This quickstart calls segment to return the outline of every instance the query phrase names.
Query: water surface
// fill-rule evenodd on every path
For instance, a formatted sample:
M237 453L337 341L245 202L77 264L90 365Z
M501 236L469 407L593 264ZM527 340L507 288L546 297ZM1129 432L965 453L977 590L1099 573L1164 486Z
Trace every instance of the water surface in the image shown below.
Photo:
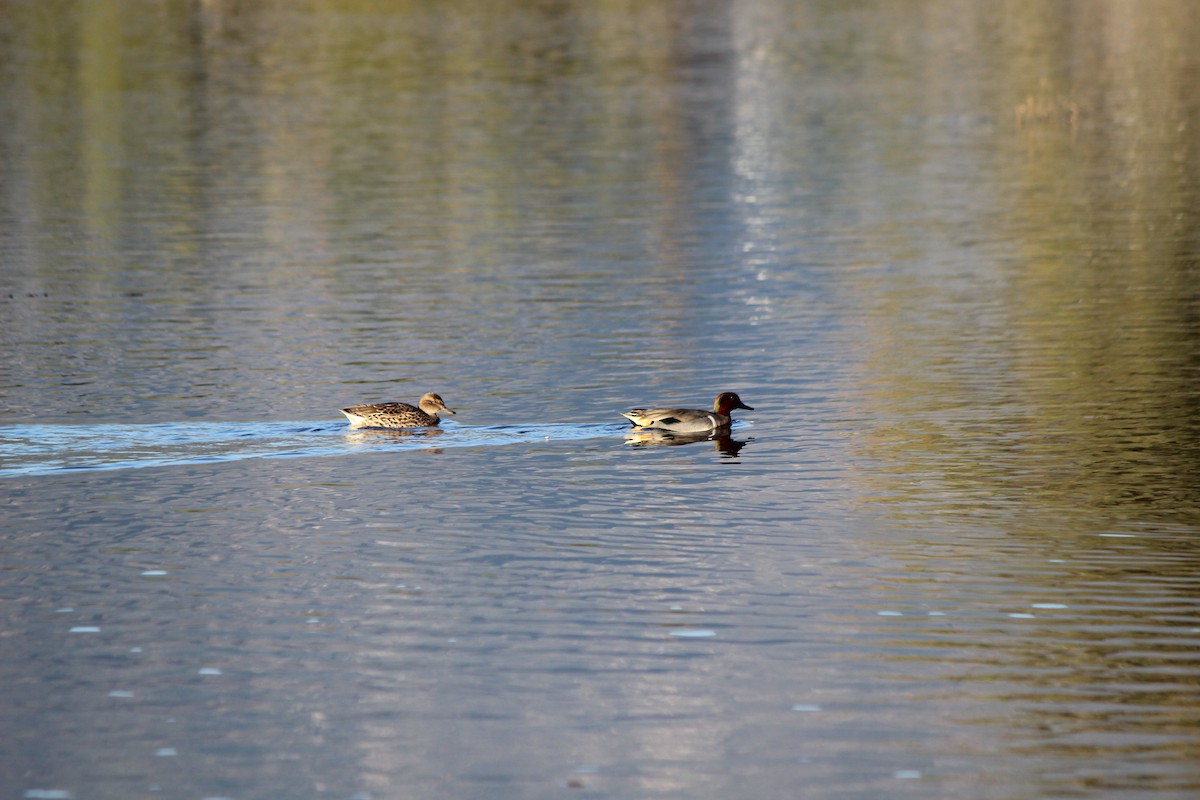
M1046 4L684 2L653 4L153 3L6 3L0 25L0 417L0 795L19 797L323 798L794 797L1181 798L1200 792L1200 382L1198 17L1187 2ZM659 441L632 437L619 412L648 403L707 407L720 390L737 390L750 406L727 440ZM336 410L352 403L416 398L438 391L459 415L436 431L351 431Z

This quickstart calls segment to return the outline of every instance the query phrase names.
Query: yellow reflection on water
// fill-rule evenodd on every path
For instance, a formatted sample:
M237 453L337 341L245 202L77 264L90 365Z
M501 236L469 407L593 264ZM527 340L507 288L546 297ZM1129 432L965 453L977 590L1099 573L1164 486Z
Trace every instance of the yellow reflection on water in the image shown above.
M863 426L857 446L878 464L865 479L877 501L901 514L943 511L1001 514L1035 510L1043 516L1081 517L1099 510L1116 518L1200 521L1200 293L1195 231L1200 229L1200 138L1194 126L1200 107L1195 91L1197 16L1186 4L1099 3L1088 16L1040 5L1036 14L1003 17L1026 40L1057 36L1061 47L1024 51L1001 39L981 42L1004 60L992 81L1021 103L1017 119L996 119L996 151L980 161L978 197L993 207L989 229L959 230L947 216L947 234L958 239L951 257L931 242L916 242L924 268L898 275L869 271L856 281L856 290L867 302L861 318L863 359L855 393ZM912 241L883 232L879 258L911 259ZM1034 11L1031 4L1008 3L1005 9Z

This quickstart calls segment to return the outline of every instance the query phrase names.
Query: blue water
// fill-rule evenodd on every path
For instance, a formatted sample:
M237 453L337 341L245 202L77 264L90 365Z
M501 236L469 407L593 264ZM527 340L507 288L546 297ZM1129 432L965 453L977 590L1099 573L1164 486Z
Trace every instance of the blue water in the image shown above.
M1051 798L1190 800L1200 794L1200 434L1196 418L1200 314L1200 94L1195 91L1200 20L1193 0L1145 3L779 2L160 3L156 0L6 3L0 16L0 606L0 797L424 800L562 798L897 800ZM751 407L727 437L670 437L631 430L618 412L647 404L708 408L719 391L737 391ZM436 430L351 430L336 410L354 403L414 400L435 390L459 413Z
M316 422L238 423L190 423L131 425L102 424L93 426L41 425L0 427L0 477L84 471L177 466L255 458L330 457L354 454L436 448L497 446L548 441L555 442L626 436L631 427L620 424L547 424L520 426L467 426L447 421L437 428L397 430L347 427L344 422Z

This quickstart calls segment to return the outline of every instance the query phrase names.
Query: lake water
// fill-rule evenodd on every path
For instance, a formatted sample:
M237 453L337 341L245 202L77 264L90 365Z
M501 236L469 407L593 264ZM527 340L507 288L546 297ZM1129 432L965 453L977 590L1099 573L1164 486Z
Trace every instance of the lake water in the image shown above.
M4 4L0 17L0 601L0 796L19 798L913 798L1193 798L1200 794L1200 41L1194 2L878 2L454 3L54 1ZM724 441L665 442L634 437L619 412L646 403L707 407L725 389L752 405ZM340 406L417 397L436 390L458 414L437 430L349 430Z

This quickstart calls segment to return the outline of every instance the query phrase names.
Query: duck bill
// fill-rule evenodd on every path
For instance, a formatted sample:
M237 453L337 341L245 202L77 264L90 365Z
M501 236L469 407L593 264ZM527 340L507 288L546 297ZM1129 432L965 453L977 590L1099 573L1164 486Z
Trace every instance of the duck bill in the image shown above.
M754 410L754 408L739 402L734 408L738 408L748 410Z
M442 412L448 413L452 415L456 415L455 411L447 407L444 407L439 411Z

